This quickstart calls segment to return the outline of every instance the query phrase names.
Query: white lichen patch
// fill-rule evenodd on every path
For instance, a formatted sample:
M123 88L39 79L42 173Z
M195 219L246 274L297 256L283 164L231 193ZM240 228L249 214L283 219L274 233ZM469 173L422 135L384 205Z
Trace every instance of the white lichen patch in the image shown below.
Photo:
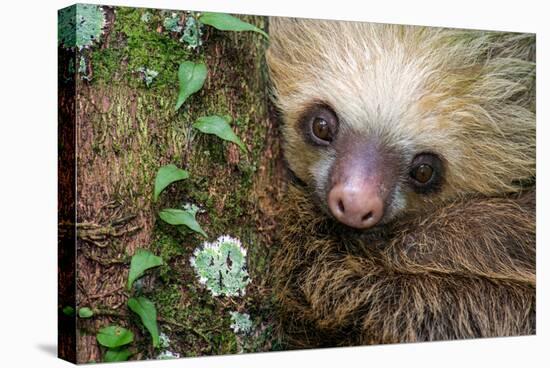
M200 207L195 204L187 202L188 203L184 203L182 207L184 211L189 211L195 214L200 213L206 213L206 211L205 209Z
M96 42L98 42L101 36L104 32L104 27L106 23L105 14L102 8L98 5L84 4L78 4L59 11L58 22L58 42L66 48L72 48L76 47L80 50L89 47Z
M182 31L183 27L179 25L179 17L177 13L173 13L170 15L171 16L164 19L163 24L164 28L169 32L178 33Z
M162 352L155 358L158 359L176 359L180 358L180 354L178 353L167 350L166 350Z
M230 312L232 323L230 326L235 333L242 333L246 334L250 332L252 328L252 322L250 318L249 314L232 311Z
M150 12L147 12L143 13L141 17L140 16L141 21L145 23L149 23L151 20L153 16Z
M153 69L149 69L145 67L141 67L136 70L141 73L143 81L144 81L147 87L148 87L152 84L153 80L157 77L159 73Z
M166 349L169 348L171 340L170 339L165 333L160 333L159 336L159 347Z
M202 45L202 35L203 31L202 30L203 26L196 18L192 13L188 13L184 30L182 37L180 38L180 42L186 43L188 48L193 50Z
M215 296L225 295L226 296L241 296L245 294L245 289L250 280L246 267L246 249L242 247L240 240L227 236L221 236L214 243L204 242L201 247L197 248L190 260L190 262L198 276L200 282Z

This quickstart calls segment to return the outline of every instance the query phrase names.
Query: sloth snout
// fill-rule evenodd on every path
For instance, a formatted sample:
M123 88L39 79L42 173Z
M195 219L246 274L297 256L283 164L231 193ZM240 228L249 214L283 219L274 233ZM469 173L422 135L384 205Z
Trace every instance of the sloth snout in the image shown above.
M382 199L374 186L367 183L360 185L349 185L343 184L336 184L330 191L328 195L328 206L333 216L342 223L348 226L359 229L366 229L374 226L380 221L383 215L384 204Z

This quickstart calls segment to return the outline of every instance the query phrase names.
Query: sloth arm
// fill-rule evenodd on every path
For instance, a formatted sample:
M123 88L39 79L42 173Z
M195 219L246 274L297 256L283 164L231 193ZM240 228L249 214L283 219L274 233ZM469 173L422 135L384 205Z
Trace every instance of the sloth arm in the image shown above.
M397 225L398 229L383 254L390 268L394 268L399 272L422 273L429 272L489 278L495 280L508 280L535 286L536 233L535 189L514 198L497 198L475 199L457 202L441 208L423 217Z

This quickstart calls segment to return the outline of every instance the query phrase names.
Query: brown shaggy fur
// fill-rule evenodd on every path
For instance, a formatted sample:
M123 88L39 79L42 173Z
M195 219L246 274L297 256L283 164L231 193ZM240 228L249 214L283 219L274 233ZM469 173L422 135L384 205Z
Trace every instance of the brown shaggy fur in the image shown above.
M270 24L271 45L267 55L276 101L284 116L285 155L290 168L302 184L290 185L281 220L281 246L274 260L276 296L280 306L282 327L292 347L339 346L533 334L535 330L535 93L534 35L310 20L271 19ZM320 210L322 187L337 152L312 147L304 140L297 126L303 109L315 101L322 101L333 107L345 126L359 136L378 135L388 144L399 147L408 160L421 151L437 152L444 158L446 169L445 183L439 192L428 195L415 194L402 183L398 195L399 212L393 221L374 230L360 231L344 227Z
M375 234L355 232L343 227L320 214L302 187L291 186L286 201L286 211L283 217L281 247L274 261L277 273L275 289L281 306L283 328L291 346L305 347L408 342L496 336L535 334L535 191L530 191L520 196L500 198L476 198L458 201L437 209L422 217L403 219Z

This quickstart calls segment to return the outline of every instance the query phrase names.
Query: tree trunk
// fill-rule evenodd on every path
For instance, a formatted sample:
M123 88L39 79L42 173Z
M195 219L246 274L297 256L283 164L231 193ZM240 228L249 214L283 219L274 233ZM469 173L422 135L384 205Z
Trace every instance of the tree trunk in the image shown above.
M102 361L104 350L98 346L95 335L101 327L114 323L132 329L136 337L131 349L134 359L154 358L158 352L152 349L149 335L125 304L131 293L125 289L130 259L137 248L145 248L162 257L167 265L147 274L140 282L140 292L154 302L158 312L159 330L171 337L170 349L186 356L235 353L241 351L275 350L268 273L270 253L274 240L274 217L282 188L282 167L276 122L269 103L264 56L267 41L254 32L222 32L204 25L203 45L192 51L180 39L181 33L168 31L162 21L173 13L157 10L104 7L107 17L105 32L97 45L78 53L76 62L82 68L76 77L77 250L76 307L91 307L97 314L90 319L77 319L77 362ZM224 233L239 238L248 251L248 265L252 281L243 298L215 298L200 286L189 262L192 253L205 239L194 233L183 233L161 221L156 213L163 208L178 208L185 203L192 203L204 210L196 216L211 242ZM183 60L202 61L208 66L208 77L202 90L189 98L180 110L175 111L178 88L177 68ZM233 120L231 126L247 147L246 154L233 144L194 130L191 126L200 116L229 115ZM152 199L154 180L158 169L165 164L173 164L188 171L191 177L169 187L155 204ZM249 312L256 328L253 336L245 339L234 334L230 327L229 311ZM153 69L159 73L147 87L139 67ZM241 18L263 29L265 19L260 17ZM190 14L176 11L181 25ZM144 21L143 14L151 14L150 19Z

